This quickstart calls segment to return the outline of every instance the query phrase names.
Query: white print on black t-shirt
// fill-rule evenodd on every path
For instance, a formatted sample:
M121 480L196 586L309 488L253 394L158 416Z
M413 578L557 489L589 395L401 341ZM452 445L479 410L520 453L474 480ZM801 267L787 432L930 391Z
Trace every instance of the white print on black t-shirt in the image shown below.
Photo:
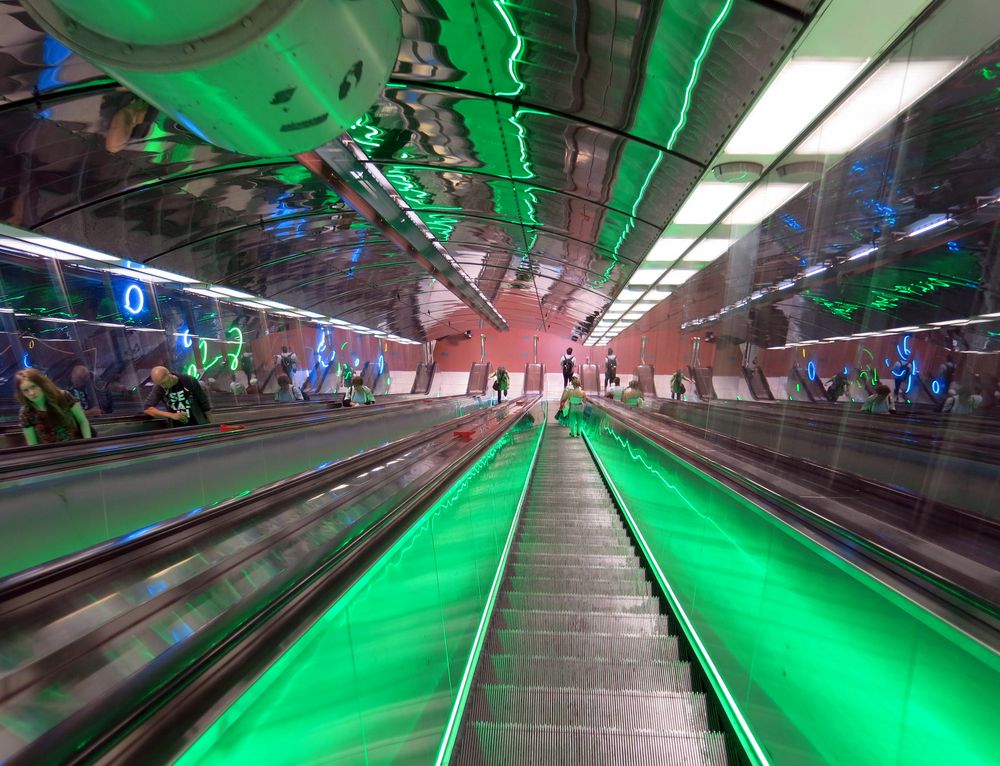
M170 409L177 413L183 413L186 417L190 418L191 410L191 392L184 388L174 388L169 390L165 391L166 400Z

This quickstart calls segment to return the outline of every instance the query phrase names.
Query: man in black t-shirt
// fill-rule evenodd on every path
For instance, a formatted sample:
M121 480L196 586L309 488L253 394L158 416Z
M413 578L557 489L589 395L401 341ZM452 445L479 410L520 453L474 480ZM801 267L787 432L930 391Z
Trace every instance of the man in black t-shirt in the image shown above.
M197 379L185 374L174 373L164 367L159 366L152 369L150 377L155 385L145 400L145 414L174 421L170 425L206 424L212 422L211 403ZM165 404L165 410L159 406Z

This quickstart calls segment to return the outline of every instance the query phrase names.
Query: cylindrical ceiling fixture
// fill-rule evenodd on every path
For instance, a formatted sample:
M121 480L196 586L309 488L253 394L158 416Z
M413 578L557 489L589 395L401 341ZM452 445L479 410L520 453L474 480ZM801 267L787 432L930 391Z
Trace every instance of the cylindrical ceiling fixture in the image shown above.
M819 161L810 161L799 161L787 163L776 168L776 172L778 176L783 182L798 183L811 183L819 180L822 176L824 169L824 164Z
M712 168L712 172L716 180L728 183L750 183L760 179L764 168L760 163L747 161L733 161L719 164Z
M385 84L396 60L401 34L401 16L396 0L113 0L22 0L22 4L51 35L204 139L222 147L252 156L283 156L312 150L337 136L367 111Z

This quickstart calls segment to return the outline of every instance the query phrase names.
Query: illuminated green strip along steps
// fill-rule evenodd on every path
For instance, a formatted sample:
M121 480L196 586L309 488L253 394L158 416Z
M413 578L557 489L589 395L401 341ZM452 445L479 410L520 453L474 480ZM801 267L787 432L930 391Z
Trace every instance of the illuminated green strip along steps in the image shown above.
M662 614L645 573L582 439L573 439L550 428L543 441L514 548L466 709L453 763L489 765L535 763L610 764L671 763L728 764L725 740L702 693L693 691L691 667L681 659L676 637L670 634L670 618Z

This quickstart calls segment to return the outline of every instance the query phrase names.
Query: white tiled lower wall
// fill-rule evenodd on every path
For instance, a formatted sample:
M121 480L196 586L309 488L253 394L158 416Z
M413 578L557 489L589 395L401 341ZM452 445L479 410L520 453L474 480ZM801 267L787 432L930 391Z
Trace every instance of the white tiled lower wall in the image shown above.
M391 374L391 380L389 393L394 394L406 394L410 393L416 374L415 370L409 371L393 371Z

